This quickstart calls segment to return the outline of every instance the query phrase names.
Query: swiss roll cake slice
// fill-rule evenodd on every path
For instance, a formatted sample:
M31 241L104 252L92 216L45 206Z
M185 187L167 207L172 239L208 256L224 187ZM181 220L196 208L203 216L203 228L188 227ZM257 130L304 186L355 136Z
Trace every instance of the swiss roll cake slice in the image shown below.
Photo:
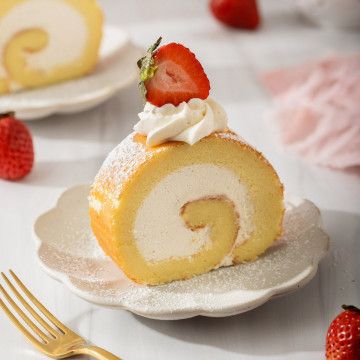
M102 248L118 264L128 277L139 283L154 285L187 278L221 267L256 259L281 235L283 212L283 187L274 169L260 153L228 130L213 133L192 145L182 142L167 142L155 147L146 147L146 137L132 133L111 152L97 175L90 194L90 216L92 228Z
M159 47L161 37L138 62L140 70L140 88L147 101L132 134L120 143L109 155L95 178L90 195L90 220L93 231L103 249L125 273L128 277L139 283L155 285L189 278L218 268L256 259L281 235L284 208L283 201L283 187L274 169L262 155L227 128L227 116L225 110L209 95L210 83L201 65L192 52L182 44L172 43Z

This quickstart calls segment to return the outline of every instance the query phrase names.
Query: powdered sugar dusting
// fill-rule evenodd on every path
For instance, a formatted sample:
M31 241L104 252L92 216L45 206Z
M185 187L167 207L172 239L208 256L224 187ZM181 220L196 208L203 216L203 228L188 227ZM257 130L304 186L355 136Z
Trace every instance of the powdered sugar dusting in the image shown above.
M219 138L231 140L239 142L244 142L245 144L245 140L241 138L238 134L231 132L219 132L221 133L216 133L216 136L221 137Z
M102 210L102 203L97 199L93 197L89 196L89 206L93 209L98 213Z
M147 151L145 144L134 140L135 132L129 135L118 145L112 150L104 162L95 178L93 190L101 193L105 193L106 197L111 201L114 207L117 206L124 182L132 176L140 166L162 149L160 146L157 150ZM215 136L239 142L246 143L237 134L230 132L216 132ZM99 211L100 207L93 195L89 197L90 206L96 211Z
M115 207L117 206L122 189L122 185L127 179L131 177L138 167L151 157L153 153L146 151L145 145L139 142L133 140L135 133L132 133L125 138L122 142L113 149L105 160L96 177L94 182L93 189L103 193L106 192L107 199L110 199ZM93 197L91 196L90 206L93 206Z

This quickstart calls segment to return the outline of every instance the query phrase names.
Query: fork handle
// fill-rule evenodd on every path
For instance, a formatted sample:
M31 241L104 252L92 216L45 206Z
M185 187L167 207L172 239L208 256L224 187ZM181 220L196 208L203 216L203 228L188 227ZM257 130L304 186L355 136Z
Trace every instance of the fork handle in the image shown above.
M121 360L120 358L105 350L99 347L90 345L88 346L87 346L76 349L73 350L75 356L76 355L89 355L99 360Z

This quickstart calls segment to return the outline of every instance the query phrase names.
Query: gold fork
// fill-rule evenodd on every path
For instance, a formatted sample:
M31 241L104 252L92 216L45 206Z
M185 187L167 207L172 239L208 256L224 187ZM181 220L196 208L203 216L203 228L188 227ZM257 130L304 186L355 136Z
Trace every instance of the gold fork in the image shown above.
M6 275L2 272L1 274L8 286L12 291L17 299L32 316L43 329L42 331L38 326L17 304L11 297L4 287L0 283L0 291L16 313L37 336L37 338L26 328L10 310L0 296L0 306L15 325L36 348L48 356L57 359L61 359L83 354L92 356L97 359L104 360L119 360L121 359L103 349L96 346L89 345L86 341L63 324L44 307L31 293L11 269L10 274L17 285L32 303L47 319L46 322L21 294Z

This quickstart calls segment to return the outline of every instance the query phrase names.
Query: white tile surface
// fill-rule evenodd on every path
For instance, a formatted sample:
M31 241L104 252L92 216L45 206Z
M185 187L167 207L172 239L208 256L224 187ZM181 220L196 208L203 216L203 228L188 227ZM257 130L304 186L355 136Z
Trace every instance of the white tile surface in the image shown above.
M270 107L270 101L257 81L258 71L278 66L295 64L336 52L351 53L360 50L359 32L337 32L315 28L301 20L293 9L291 0L265 0L261 2L265 22L260 31L253 33L226 30L217 24L208 13L206 1L134 0L129 1L100 0L106 10L108 22L121 25L128 30L136 43L146 46L160 34L168 41L183 42L193 50L201 60L211 80L214 95L225 107L228 112L231 126L266 154L279 172L288 192L309 198L323 209L325 226L331 237L332 253L322 262L318 274L310 284L292 295L272 301L257 309L243 315L221 319L198 318L174 322L163 322L144 319L125 312L100 308L85 302L71 293L62 285L51 279L40 270L34 259L34 246L31 236L31 224L37 215L52 206L58 195L66 187L91 181L107 152L129 132L141 107L141 101L135 85L97 109L73 116L57 116L30 124L35 140L37 163L32 174L21 182L15 183L0 181L0 270L14 268L40 299L62 320L88 339L127 359L246 359L321 359L324 355L325 332L330 321L337 314L342 303L360 303L360 176L353 173L342 173L316 167L281 152L277 149L263 120L264 112ZM4 315L0 312L0 359L12 360L43 359L17 332Z

